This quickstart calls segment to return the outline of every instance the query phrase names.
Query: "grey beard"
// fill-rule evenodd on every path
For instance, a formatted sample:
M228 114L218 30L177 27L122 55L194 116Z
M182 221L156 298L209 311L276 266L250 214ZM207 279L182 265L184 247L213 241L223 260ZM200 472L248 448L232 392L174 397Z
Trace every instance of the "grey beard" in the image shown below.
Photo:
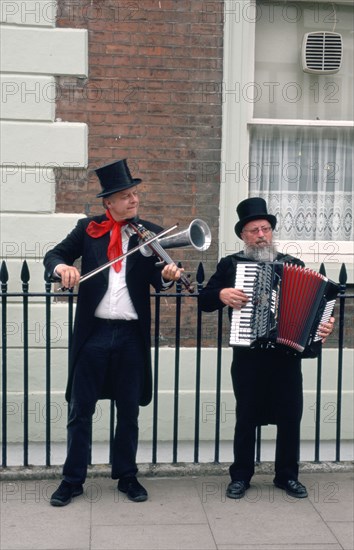
M244 255L249 259L259 262L273 262L278 254L277 249L275 245L271 243L271 244L263 246L251 245L244 245Z

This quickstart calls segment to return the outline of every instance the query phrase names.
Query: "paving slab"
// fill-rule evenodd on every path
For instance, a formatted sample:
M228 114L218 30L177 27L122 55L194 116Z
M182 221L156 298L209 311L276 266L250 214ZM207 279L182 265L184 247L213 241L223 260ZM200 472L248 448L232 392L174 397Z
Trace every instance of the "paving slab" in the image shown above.
M250 488L243 499L234 500L224 497L229 479L227 475L200 475L164 477L142 476L140 480L149 492L149 501L134 504L116 489L116 482L107 477L88 478L84 488L84 494L74 498L70 505L61 508L49 506L49 498L58 485L58 479L38 479L6 480L0 483L0 550L212 550L354 550L353 523L354 510L353 501L353 472L340 472L301 473L300 479L308 487L309 499L295 499L286 495L284 491L274 487L272 474L255 474Z

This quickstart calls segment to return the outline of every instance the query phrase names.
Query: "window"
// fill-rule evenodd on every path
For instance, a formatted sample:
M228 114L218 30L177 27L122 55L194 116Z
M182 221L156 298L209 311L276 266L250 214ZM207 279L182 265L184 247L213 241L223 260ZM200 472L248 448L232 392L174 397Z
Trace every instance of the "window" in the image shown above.
M263 196L267 201L269 210L277 216L277 237L282 240L331 240L348 241L354 238L352 214L353 208L352 178L354 171L354 132L353 128L316 127L296 126L256 125L250 129L250 194Z
M249 193L254 196L261 195L267 200L270 211L278 217L278 239L283 240L325 240L348 241L353 240L353 176L354 170L353 87L353 70L354 64L353 49L354 11L353 6L333 3L277 2L258 2L255 35L255 81L253 91L254 110L252 122L249 126L250 148ZM334 30L343 36L343 63L339 72L331 75L314 75L303 72L301 62L302 37L305 33L319 30L330 31Z

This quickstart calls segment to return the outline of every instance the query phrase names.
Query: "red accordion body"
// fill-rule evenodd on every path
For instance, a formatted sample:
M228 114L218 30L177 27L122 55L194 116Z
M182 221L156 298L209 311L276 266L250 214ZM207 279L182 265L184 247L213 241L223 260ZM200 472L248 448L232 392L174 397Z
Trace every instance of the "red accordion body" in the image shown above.
M267 347L284 346L293 350L298 353L304 353L312 344L321 340L318 334L318 329L320 324L329 320L333 311L338 290L338 285L323 275L313 270L290 264L284 264L279 262L267 263L237 263L236 269L235 288L242 288L250 297L249 304L240 310L233 310L231 321L230 346Z

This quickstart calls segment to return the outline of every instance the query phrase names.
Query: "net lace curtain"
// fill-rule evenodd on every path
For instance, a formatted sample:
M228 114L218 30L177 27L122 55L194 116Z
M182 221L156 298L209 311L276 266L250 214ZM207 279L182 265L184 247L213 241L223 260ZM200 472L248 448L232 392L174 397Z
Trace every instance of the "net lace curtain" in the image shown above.
M353 193L352 186L354 161L353 128L341 128L277 127L264 125L251 128L250 145L250 196L263 196L268 204L268 211L276 215L278 221L277 236L282 240L329 240L348 241L353 239Z

